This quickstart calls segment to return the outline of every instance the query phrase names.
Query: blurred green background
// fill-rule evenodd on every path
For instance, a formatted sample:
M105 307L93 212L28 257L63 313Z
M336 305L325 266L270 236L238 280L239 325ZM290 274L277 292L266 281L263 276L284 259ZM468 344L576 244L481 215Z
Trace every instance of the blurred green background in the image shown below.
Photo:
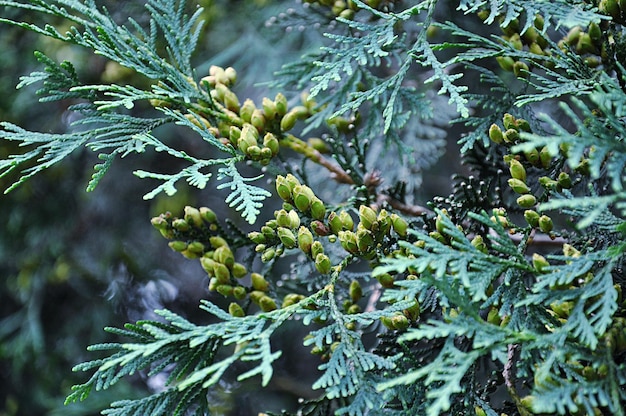
M129 321L154 318L153 309L167 307L201 324L209 318L197 308L199 300L208 297L207 278L197 262L188 262L168 248L167 244L150 224L149 218L167 210L179 215L185 205L210 206L218 211L224 207L222 196L209 190L201 192L181 187L174 197L144 201L141 197L156 184L132 176L135 168L164 172L171 161L153 153L116 161L94 193L84 192L98 156L85 151L23 184L11 193L0 196L0 350L0 416L29 415L95 415L111 401L144 395L161 387L160 380L139 375L119 382L114 389L93 394L85 403L62 406L71 386L84 381L88 374L70 372L75 364L96 358L85 346L116 339L101 329L106 326L120 326ZM205 31L195 58L199 76L206 74L210 65L234 66L239 72L238 93L256 100L271 92L263 85L282 64L295 61L310 48L320 44L318 31L303 30L290 36L266 23L273 16L278 16L294 4L292 0L204 0L190 3L190 12L197 3L204 7ZM144 85L146 81L94 54L6 25L0 25L0 120L12 122L29 130L63 132L75 116L65 110L67 102L38 103L35 86L16 91L20 76L43 69L32 54L36 49L59 61L67 59L74 63L83 83L111 82ZM318 362L305 363L300 358L304 350L291 336L276 341L276 349L284 350L284 368L279 368L269 390L263 393L263 409L257 408L260 393L249 387L226 383L211 398L216 414L250 415L262 410L294 407L298 397L313 397L309 390ZM141 23L148 19L142 1L101 1L120 23L131 17ZM443 174L435 172L426 183L420 195L447 194L450 163ZM0 16L41 24L48 22L45 17L13 9L0 9ZM12 143L0 142L0 158L21 151ZM0 180L0 189L5 190L19 176L11 175ZM67 22L53 21L54 26L67 29Z

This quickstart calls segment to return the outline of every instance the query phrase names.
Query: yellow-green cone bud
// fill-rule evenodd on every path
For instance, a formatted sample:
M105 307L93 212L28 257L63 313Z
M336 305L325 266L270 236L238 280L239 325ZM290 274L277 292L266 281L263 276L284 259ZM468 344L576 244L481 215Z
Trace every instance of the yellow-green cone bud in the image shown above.
M537 227L540 216L536 211L532 210L526 210L524 213L524 217L527 223L532 227Z
M495 123L490 126L489 131L489 136L490 140L497 144L501 144L504 139L502 129Z
M284 227L280 227L277 229L277 233L279 238L286 248L290 249L296 246L296 238L294 234L291 230L291 229Z
M291 306L299 302L305 298L305 296L299 294L291 293L285 296L283 300L282 306L283 308Z
M537 201L535 197L533 195L529 194L525 194L517 198L517 203L520 207L525 208L530 208L536 205Z
M512 143L516 142L519 138L519 134L518 130L514 129L508 129L503 133L503 138L506 143Z
M416 299L414 303L414 304L408 308L404 310L404 314L413 322L417 321L419 319L420 313L420 307L419 303Z
M298 246L305 254L309 254L311 251L311 247L314 241L313 236L311 232L307 227L301 226L298 231L298 235L297 238L298 242Z
M506 56L497 56L496 60L501 68L506 71L508 72L512 72L514 67L515 61L512 57Z
M209 208L207 207L200 207L199 210L203 220L210 224L217 222L217 218L216 214Z
M503 116L503 124L506 130L511 129L516 129L517 125L515 117L511 114L506 112Z
M290 112L284 115L281 120L280 125L281 131L285 132L290 130L295 126L297 119L297 115L292 111L290 111Z
M234 256L232 252L228 246L224 245L216 248L213 257L214 260L225 265L230 269L234 264Z
M391 215L391 219L392 225L394 230L399 236L404 237L407 235L408 225L407 221L395 213Z
M280 116L286 115L287 111L287 100L285 96L281 93L278 93L276 96L274 101L276 109L276 113Z
M220 284L215 287L215 289L217 292L225 297L229 297L232 296L233 292L233 288L231 285L227 284Z
M205 250L205 248L204 244L198 241L194 241L190 243L189 243L187 247L187 250L191 252L199 254L203 254Z
M280 148L278 139L276 138L274 134L270 133L267 133L264 137L263 141L263 145L268 148L270 149L272 156L276 156L279 152Z
M541 231L545 233L549 233L553 228L553 223L551 218L546 215L541 215L538 221L538 224Z
M402 315L394 315L391 319L392 324L395 329L400 330L404 330L409 327L409 322L406 316Z
M247 269L246 268L243 264L239 263L234 263L231 270L232 274L235 278L240 278L244 277L247 273Z
M394 330L395 328L394 326L391 318L386 316L382 316L380 319L383 324L386 328L390 330Z
M185 206L184 211L184 219L190 226L195 227L201 226L203 222L200 212L197 208L190 206Z
M238 112L240 109L240 104L239 100L237 96L233 91L227 90L224 94L223 101L224 99L224 104L227 109L234 112Z
M168 246L173 250L177 252L181 252L187 249L188 244L186 242L180 241L172 241L168 243Z
M549 177L545 176L539 178L539 182L541 186L548 190L554 190L558 187L558 182Z
M241 300L245 299L247 295L247 291L245 287L241 286L237 286L233 288L233 295L237 300Z
M227 246L228 246L228 244L225 239L219 236L214 236L209 238L210 243L213 248L217 249L218 247Z
M254 290L256 290L266 292L269 290L269 284L265 279L263 276L258 273L252 273L251 276L251 283Z
M323 220L325 217L326 213L326 209L323 202L318 198L317 197L312 199L310 207L311 215L313 219L319 220Z
M151 219L151 223L156 229L161 230L167 230L169 229L169 225L167 219L162 215L158 217L154 217Z
M263 112L266 119L269 120L273 119L276 115L277 111L276 103L270 99L266 97L265 96L262 100L262 102Z
M214 275L218 282L224 284L230 283L230 272L227 266L221 263L215 262L214 265Z
M335 212L331 212L329 215L328 221L331 231L335 234L339 233L339 231L341 231L343 227L340 217Z
M597 44L597 43L601 41L602 37L602 32L598 24L594 22L593 22L589 24L588 33L592 41Z
M229 306L228 310L231 316L236 317L244 317L245 313L241 306L238 303L232 302Z
M519 180L523 182L526 182L526 171L523 165L517 159L513 159L510 161L510 165L509 169L510 171L511 177Z
M355 303L361 299L363 295L362 289L360 284L357 280L353 280L350 284L349 289L349 294L351 299L353 303Z
M305 189L303 185L299 185L293 188L293 198L294 204L298 210L302 212L306 212L309 208L311 203L311 199L308 193Z
M435 227L437 231L441 234L444 234L445 230L445 226L443 218L445 217L449 217L448 213L446 209L442 209L440 214L437 215L435 222Z
M289 222L289 227L293 229L297 229L300 225L301 222L298 213L294 210L293 209L288 212Z
M527 194L531 191L530 190L526 183L518 179L512 178L508 180L508 184L513 190L515 192L519 194Z
M339 231L338 236L341 246L347 251L353 254L358 253L358 249L356 237L355 233L351 231Z
M540 164L540 160L539 151L534 148L529 151L524 153L526 160L531 164L536 166Z
M289 217L289 214L283 208L282 210L276 211L275 216L278 226L285 227L291 227L291 221Z
M279 175L279 176L276 177L276 189L279 196L285 201L290 201L292 200L292 196L291 189L285 177Z
M267 241L263 233L259 232L251 232L247 235L249 239L256 244L265 244Z
M534 253L532 257L532 263L534 268L540 273L544 273L549 265L549 264L545 257L537 253Z
M322 253L320 253L316 256L315 261L315 266L318 271L322 274L327 274L329 273L331 268L331 264L330 260L328 256Z
M319 241L314 241L311 245L311 256L314 260L316 258L318 254L323 254L324 252L324 248L321 242Z
M357 247L361 253L366 253L373 249L374 241L371 232L365 229L361 228L362 229L357 229L356 236Z
M488 249L486 244L484 241L483 237L480 235L476 235L471 241L471 245L477 249L479 251L483 253L487 253Z
M178 218L172 221L172 226L177 230L183 232L188 231L190 228L189 224L183 219Z
M253 125L247 123L243 125L241 135L237 143L238 148L243 152L246 153L248 148L252 146L257 146L258 142L257 141L258 133L256 129Z
M260 298L259 302L259 306L263 312L270 312L278 308L274 300L268 296L264 296Z
M352 216L346 211L342 210L339 214L339 217L341 221L342 227L345 231L346 230L352 231L354 228L354 222Z
M259 109L255 109L252 114L251 117L250 123L260 132L264 130L265 128L265 118L263 114L263 111Z
M276 253L275 249L273 248L267 248L262 254L261 258L262 262L266 263L272 260L274 257Z
M581 256L581 252L571 245L567 243L563 245L563 252L564 256L570 257L577 258Z
M215 261L210 258L206 257L203 256L200 260L201 265L202 267L209 276L213 277L214 275L214 271L216 263Z
M383 274L376 276L376 278L381 285L385 288L392 288L394 285L394 277L387 273L383 273Z
M565 172L561 172L558 176L557 181L560 186L565 189L570 189L572 186L572 182L570 176Z
M362 204L359 208L359 219L361 224L367 229L371 229L373 224L377 221L377 215L375 211L370 207Z
M540 158L541 166L546 169L550 166L552 159L551 155L548 150L547 146L545 146L540 150L539 154Z
M247 123L251 122L252 115L253 113L256 109L256 107L254 103L251 99L246 99L241 107L239 111L239 115L242 120Z

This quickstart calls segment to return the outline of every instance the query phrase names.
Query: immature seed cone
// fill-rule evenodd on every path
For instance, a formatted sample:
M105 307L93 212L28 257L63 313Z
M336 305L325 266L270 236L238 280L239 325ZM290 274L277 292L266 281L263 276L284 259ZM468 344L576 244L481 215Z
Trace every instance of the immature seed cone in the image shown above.
M280 227L277 229L277 233L279 238L286 248L290 249L296 246L296 238L291 229L289 229L285 227Z
M315 261L315 266L318 271L322 274L327 274L329 273L331 268L331 264L330 260L328 256L322 253L320 253L316 256Z
M259 301L259 306L263 312L270 312L278 308L274 300L268 296L263 296Z
M355 303L361 299L363 294L362 289L360 284L357 280L353 280L350 285L349 288L349 294L351 299L353 303Z
M217 217L216 215L210 208L206 207L202 207L198 209L203 220L210 224L217 222Z
M373 224L377 221L377 215L375 211L371 208L365 205L361 205L359 208L359 216L360 222L367 230L371 229Z
M541 215L538 221L538 222L540 230L545 233L549 233L553 228L553 223L551 218L546 215Z
M313 236L311 232L307 227L301 226L298 231L298 235L297 238L298 242L298 246L305 254L309 254L311 251L311 247L314 241Z
M402 237L406 237L408 228L408 223L403 218L398 215L394 213L391 216L392 225L395 232Z
M501 144L504 140L502 129L495 123L490 126L489 131L489 136L490 140L497 144Z
M524 213L524 217L527 223L532 227L537 227L540 215L535 211L533 210L526 210Z
M523 165L518 160L514 159L513 158L510 162L510 168L509 166L510 173L512 177L513 178L517 179L523 182L526 182L526 171Z
M233 302L231 302L228 309L230 314L234 317L244 317L245 313L241 306L237 303Z
M529 194L525 194L517 198L517 202L520 207L525 208L530 208L534 206L537 202L536 198L533 195Z
M311 246L311 255L314 260L316 258L318 254L323 254L324 252L324 248L321 242L319 241L314 241Z
M258 291L267 292L269 289L269 284L265 279L263 276L258 273L252 273L251 276L251 281L253 289Z
M285 96L283 94L279 92L276 96L274 101L276 108L276 113L280 116L284 116L287 112L287 100Z
M317 197L312 199L310 207L312 217L317 220L323 220L325 217L326 213L326 209L323 202L318 198Z
M508 180L509 187L510 186L513 190L513 191L519 194L527 194L531 191L530 190L526 183L518 179L512 178Z
M278 175L276 178L276 189L279 196L285 201L290 201L292 200L292 196L291 189L285 177Z

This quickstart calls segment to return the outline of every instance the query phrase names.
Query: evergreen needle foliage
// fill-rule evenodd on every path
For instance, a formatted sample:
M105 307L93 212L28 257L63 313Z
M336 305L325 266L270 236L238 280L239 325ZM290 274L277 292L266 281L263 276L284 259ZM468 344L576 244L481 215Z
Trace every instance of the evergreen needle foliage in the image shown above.
M8 191L85 146L101 158L87 189L92 191L117 158L156 150L178 161L176 173L135 171L136 176L161 182L143 198L174 194L181 180L198 189L226 190L223 202L254 228L249 234L239 230L233 217L222 222L211 208L186 206L184 213L164 213L151 221L173 250L200 264L210 279L209 292L227 302L201 301L211 323L200 326L169 310L155 311L160 318L106 330L125 341L90 346L105 355L74 368L92 374L85 383L74 386L65 403L83 400L133 374L166 375L163 389L142 399L114 401L103 415L212 415L211 393L225 380L257 380L263 388L271 382L282 355L273 342L295 323L308 331L301 343L318 363L317 380L310 386L318 397L282 414L415 415L624 415L626 406L626 303L624 265L626 222L625 168L626 164L626 2L614 0L417 2L376 0L276 2L287 11L270 21L294 36L297 26L320 32L298 62L285 62L271 86L281 90L271 97L239 100L236 69L212 65L205 74L191 62L202 33L201 8L192 9L181 0L147 0L145 25L131 19L122 25L92 0L0 1L0 7L22 9L71 22L66 34L52 26L0 19L50 38L85 48L145 77L142 85L84 84L71 62L58 63L40 51L36 56L44 69L23 77L19 87L37 84L41 101L62 101L78 116L66 133L33 132L4 121L0 137L28 149L0 161L0 176L23 172ZM443 153L445 129L460 144L460 157L471 177L453 176L450 196L436 196L424 206L416 205L423 174ZM186 129L201 140L192 147L167 136L166 124ZM283 205L272 214L265 208L274 194ZM291 88L302 92L300 99L289 97Z

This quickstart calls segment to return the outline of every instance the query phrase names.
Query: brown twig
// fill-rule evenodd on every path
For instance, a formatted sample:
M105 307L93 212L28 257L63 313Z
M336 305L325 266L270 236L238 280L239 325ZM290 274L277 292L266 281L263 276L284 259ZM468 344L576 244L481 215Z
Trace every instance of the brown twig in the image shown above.
M507 359L502 373L504 378L505 385L509 394L513 400L521 416L530 416L532 415L524 406L515 388L515 384L514 363L517 348L517 344L509 344L507 347Z

